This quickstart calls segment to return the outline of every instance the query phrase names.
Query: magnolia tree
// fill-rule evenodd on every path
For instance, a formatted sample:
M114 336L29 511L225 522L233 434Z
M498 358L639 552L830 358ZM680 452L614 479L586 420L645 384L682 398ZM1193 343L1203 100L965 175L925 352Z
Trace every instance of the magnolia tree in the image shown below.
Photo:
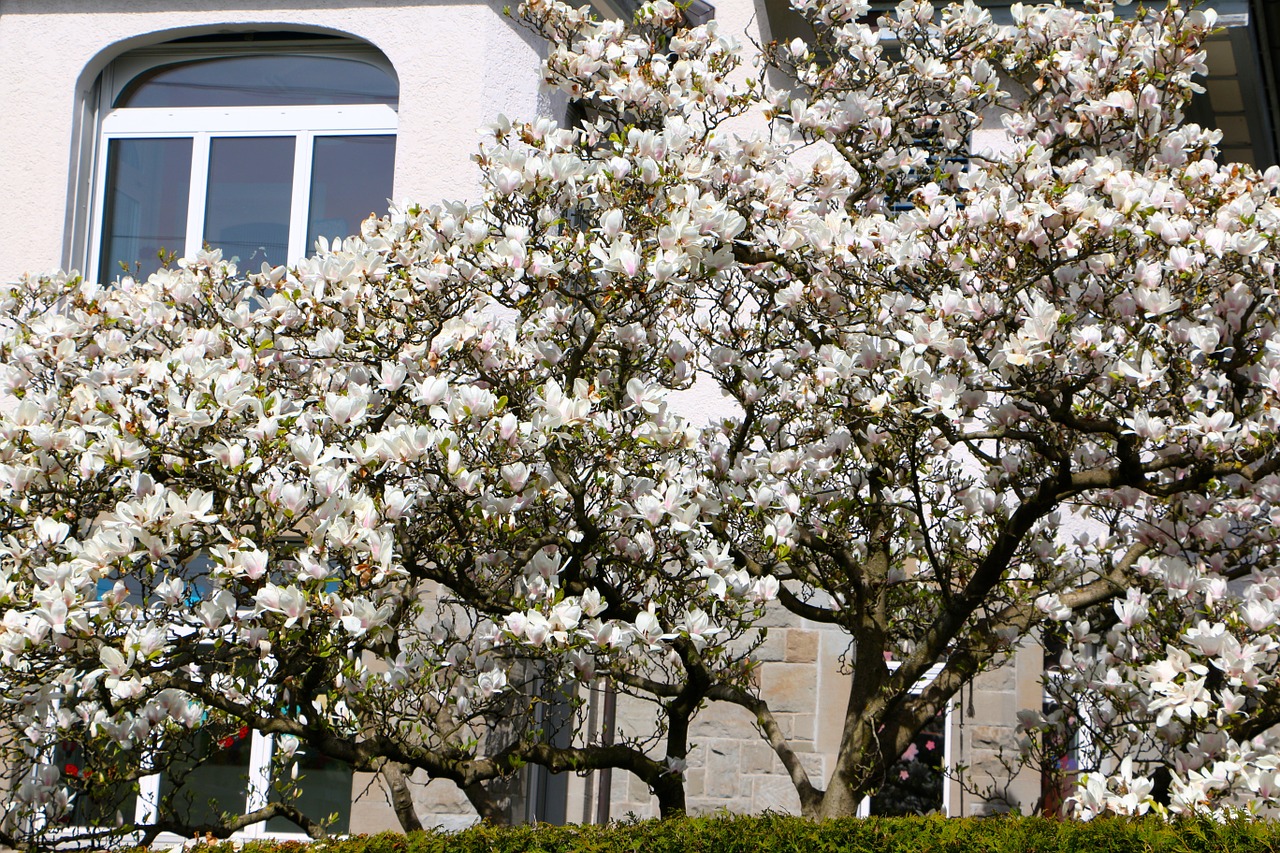
M243 275L215 250L140 280L98 286L71 275L25 280L4 290L0 345L0 667L9 791L3 840L120 832L146 841L165 831L223 834L278 815L322 836L326 816L305 811L292 755L300 747L388 777L406 827L415 820L402 775L413 769L460 786L483 814L499 819L498 782L530 763L558 772L622 768L648 783L665 815L682 810L691 721L710 702L746 707L787 769L806 815L849 814L965 683L1044 630L1064 638L1057 713L1024 718L1030 754L1077 736L1097 758L1076 799L1080 812L1273 808L1280 786L1276 719L1276 420L1280 413L1275 272L1278 174L1214 162L1216 134L1183 122L1212 15L1173 6L1121 21L1109 7L1020 9L1006 28L971 4L938 10L914 1L875 21L860 0L800 2L815 38L762 48L762 64L786 75L785 89L770 89L713 25L685 30L679 8L659 0L627 26L544 0L528 0L519 14L550 42L546 81L585 105L580 125L499 122L478 155L486 192L478 203L399 209L296 266ZM810 777L757 688L752 654L768 607L839 628L850 636L848 708L830 778ZM199 769L251 732L272 737L274 770L248 815L200 807ZM582 696L599 677L653 709L654 729L601 743L588 728ZM712 424L681 418L667 396L696 382L717 383L728 399ZM145 776L167 779L139 809L124 801ZM975 129L1003 128L996 150L971 150Z

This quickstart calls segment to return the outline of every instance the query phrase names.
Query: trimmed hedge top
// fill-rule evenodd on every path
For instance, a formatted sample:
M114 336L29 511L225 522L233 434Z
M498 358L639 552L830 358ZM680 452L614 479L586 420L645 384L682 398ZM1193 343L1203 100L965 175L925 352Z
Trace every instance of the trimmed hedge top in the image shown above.
M1220 823L1206 819L1165 822L1159 819L1098 819L1087 823L1020 817L949 819L943 817L844 819L814 822L791 816L767 815L750 817L720 817L615 823L608 826L476 826L458 833L433 832L360 836L313 843L254 841L235 847L243 853L542 853L820 853L1250 853L1256 851L1280 852L1280 822L1237 820ZM197 847L203 853L230 853L230 843Z

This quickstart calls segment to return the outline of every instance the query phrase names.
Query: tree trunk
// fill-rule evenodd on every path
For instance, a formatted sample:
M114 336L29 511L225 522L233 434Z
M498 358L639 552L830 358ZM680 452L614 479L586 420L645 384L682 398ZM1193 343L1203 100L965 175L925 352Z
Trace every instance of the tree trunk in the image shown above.
M853 781L847 774L838 771L833 774L817 808L815 817L821 819L856 816L863 794L855 789Z
M685 789L682 776L676 773L663 774L653 785L652 790L658 800L660 817L664 819L683 816L686 812Z
M463 792L482 819L494 825L510 825L511 821L508 811L500 805L494 796L484 788L482 784L477 782L463 787Z
M393 809L404 832L418 832L424 830L413 804L408 782L401 765L388 760L382 766L381 773L387 789Z

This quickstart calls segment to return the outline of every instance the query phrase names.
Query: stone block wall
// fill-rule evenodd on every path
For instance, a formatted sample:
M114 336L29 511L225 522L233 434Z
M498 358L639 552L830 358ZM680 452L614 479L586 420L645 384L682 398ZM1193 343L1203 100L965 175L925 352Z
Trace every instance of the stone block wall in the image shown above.
M1018 710L1040 706L1042 653L1038 645L1027 645L1003 665L983 674L953 702L947 736L951 763L964 765L963 776L946 782L945 802L950 815L983 815L1018 808L1027 813L1036 807L1040 794L1038 773L1026 768L1011 776L1002 761L1017 754L1016 723ZM767 640L758 648L760 689L817 787L824 788L838 748L851 677L841 664L848 645L848 636L827 626L803 623L770 625ZM686 780L687 804L692 813L759 813L767 810L799 813L799 798L778 757L757 732L752 714L736 706L713 702L694 721ZM464 796L450 783L439 781L428 785L420 774L415 777L414 795L423 824L455 830L478 819ZM368 774L357 774L352 831L376 831L399 827L378 779ZM614 770L609 781L609 815L613 819L657 816L657 805L646 784L626 772ZM593 822L603 774L597 772L568 780L567 821ZM653 731L652 705L620 695L617 706L616 730L640 735Z
M952 715L953 760L965 766L961 777L950 783L951 815L983 815L1005 812L1015 808L1030 814L1038 806L1041 792L1038 770L1028 767L1018 767L1017 712L1023 709L1039 709L1043 703L1043 650L1037 643L1026 643L1001 666L983 673L957 697Z

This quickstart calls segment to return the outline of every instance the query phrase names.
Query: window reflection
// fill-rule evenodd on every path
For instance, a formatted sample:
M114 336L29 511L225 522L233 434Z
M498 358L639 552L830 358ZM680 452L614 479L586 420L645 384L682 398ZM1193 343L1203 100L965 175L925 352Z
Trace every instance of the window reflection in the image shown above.
M245 814L253 734L246 726L237 729L212 732L205 728L187 735L172 749L175 757L161 777L159 792L162 811L168 811L179 820L190 825L218 824L224 814L238 815Z
M221 249L225 259L236 258L243 269L254 271L263 261L276 266L287 261L295 140L290 137L226 137L213 139L210 144L209 171L205 216L204 241L212 247Z
M311 252L318 237L345 237L358 232L360 222L372 213L386 210L388 194L393 181L395 149L395 137L389 135L317 136L314 145L306 247Z
M120 275L125 269L144 278L160 268L158 253L162 250L181 255L184 249L192 153L192 138L159 138L155 139L110 139L107 157L106 190L99 269L101 278L107 279Z
M333 815L334 822L326 825L327 832L346 834L350 827L350 814L353 797L352 785L353 773L351 765L323 755L303 743L295 752L293 761L285 773L290 773L293 762L298 766L296 806L312 819L326 820ZM290 819L276 816L267 822L266 829L271 832L296 832L298 828ZM281 792L273 786L271 801L281 800Z
M60 770L71 797L71 807L63 822L72 826L115 826L118 820L126 825L134 822L137 802L136 784L129 772L129 757L113 743L95 742L92 749L77 741L62 741L54 751L53 763Z
M211 586L209 575L214 565L213 560L203 551L180 563L167 559L152 573L140 570L122 576L116 571L98 579L96 585L97 597L100 599L112 592L117 581L123 581L126 592L125 603L146 608L161 603L162 599L155 591L156 585L174 578L182 579L183 604L193 606L205 599Z
M871 798L870 813L877 816L897 816L941 812L943 807L943 786L945 778L944 758L946 729L944 712L935 717L917 736L899 760L888 769L884 784Z
M133 79L116 100L115 107L224 107L358 104L385 104L395 107L398 103L398 84L383 70L365 62L332 57L287 54L222 57L189 61L154 68Z

